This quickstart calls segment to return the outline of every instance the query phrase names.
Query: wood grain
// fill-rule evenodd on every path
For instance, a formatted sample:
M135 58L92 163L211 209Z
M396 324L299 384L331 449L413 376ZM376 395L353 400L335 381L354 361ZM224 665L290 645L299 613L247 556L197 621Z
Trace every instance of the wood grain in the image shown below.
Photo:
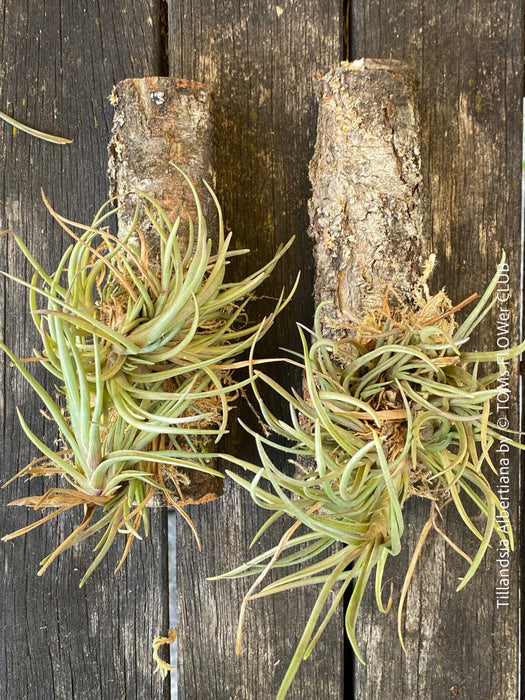
M511 0L489 4L448 0L431 2L417 0L388 2L357 0L351 3L349 22L350 58L373 57L403 59L413 65L419 85L418 102L422 133L422 164L425 195L428 201L426 225L440 263L433 277L434 289L445 283L450 297L457 301L484 288L494 273L503 247L509 256L511 285L510 325L514 342L519 335L520 271L520 205L522 97L522 2ZM368 664L355 668L355 698L470 698L515 699L519 693L518 577L520 553L517 513L519 493L518 456L512 455L512 517L519 544L511 562L510 606L496 608L496 590L499 578L496 547L490 551L476 576L460 594L454 591L467 564L437 536L428 539L408 596L404 631L408 654L402 653L395 634L395 617L378 614L371 595L362 614L358 632ZM386 586L392 581L397 591L422 526L427 517L427 507L409 503L404 551L385 576ZM476 544L452 512L445 512L443 526L465 550L472 552ZM495 347L497 331L495 310L472 342L478 347ZM517 409L517 382L514 374L513 403ZM516 429L518 418L516 409L509 417Z
M512 299L510 319L515 338L519 329L521 132L523 0L503 0L497 3L449 0L356 0L348 4L350 58L392 58L409 62L418 78L425 196L428 201L426 225L440 263L434 277L436 287L446 283L450 296L457 301L486 286L504 246L509 256ZM308 163L312 154L316 120L314 77L338 62L341 24L338 1L264 3L259 0L172 0L168 3L171 75L207 82L216 91L214 157L220 201L240 246L250 245L256 259L232 272L240 276L270 257L278 243L296 234L300 239L266 291L272 295L291 282L298 268L304 275L300 293L258 350L259 357L275 354L278 346L297 348L296 320L311 324L312 255L307 236ZM106 150L113 113L106 97L119 79L161 73L167 62L160 37L163 0L116 0L110 3L70 3L3 0L0 16L0 108L32 126L76 139L71 147L58 147L35 140L0 123L0 227L20 232L48 269L53 269L66 242L47 216L39 198L41 185L58 212L87 222L107 195ZM0 659L0 698L65 699L168 698L168 685L152 674L151 639L168 630L165 512L151 513L153 537L133 549L125 569L115 578L116 551L80 591L76 586L92 555L89 543L63 556L41 580L35 574L39 562L73 526L69 518L3 546L4 564L0 573L2 637ZM495 549L463 592L454 593L464 562L437 537L427 542L409 596L405 632L408 654L403 656L396 637L394 617L377 615L371 595L357 631L369 665L355 669L353 696L359 700L381 698L437 700L448 698L511 700L518 697L518 598L519 546L513 558L510 607L496 609L498 570ZM274 696L312 603L313 593L279 597L250 608L242 658L234 655L234 627L246 582L205 582L205 576L222 572L248 557L248 542L265 517L230 483L222 501L189 509L205 542L201 556L184 524L179 525L178 566L180 604L181 699L265 700ZM35 455L18 427L14 407L18 404L34 429L50 443L57 437L24 382L1 357L2 477L8 477ZM343 629L340 617L333 622L293 686L289 698L343 698ZM12 283L2 283L0 297L3 339L23 357L39 342L27 314L25 294ZM410 505L404 551L386 574L398 589L427 512ZM33 519L24 509L5 509L7 501L35 492L36 485L19 482L1 493L0 532L10 532ZM30 273L9 237L0 238L0 267L25 277ZM234 425L227 448L255 461L252 439ZM478 335L478 346L493 346L497 335L494 315ZM286 386L300 385L300 376L277 368L272 374ZM518 466L514 456L512 517L517 530ZM460 523L447 512L444 525L459 535ZM517 427L517 389L514 381L512 422ZM259 313L264 314L273 302L261 298ZM35 368L36 375L52 389L43 371ZM463 545L471 550L475 543L465 535ZM255 425L245 405L242 418ZM286 414L268 395L272 409Z
M228 227L233 228L236 245L249 247L253 253L232 270L234 276L246 274L272 255L278 244L296 235L295 245L266 288L266 294L277 295L283 286L289 289L298 269L303 274L300 292L256 351L259 357L277 355L277 347L298 348L296 321L312 323L312 257L307 235L308 166L315 136L316 112L314 85L317 70L325 70L340 60L340 11L338 2L268 3L257 0L234 2L184 2L170 2L169 13L171 75L205 82L214 91L214 159L218 193ZM199 556L189 530L182 524L178 529L177 565L180 623L179 632L179 696L184 700L211 697L217 700L253 700L274 697L315 599L315 591L306 591L257 602L250 607L245 631L243 655L235 657L235 630L241 600L249 585L248 581L207 582L204 577L230 570L249 557L249 543L265 517L238 488L227 482L222 500L189 510L201 534L205 551ZM289 698L342 698L342 624L340 616L330 626L308 663L304 665L290 692ZM232 422L230 440L224 447L251 461L257 460L252 439ZM300 377L286 368L275 368L271 374L286 386L299 385ZM253 316L270 310L272 301L262 299ZM246 405L238 414L255 425ZM285 409L269 397L273 409L285 417ZM277 531L257 548L276 542Z
M73 137L73 145L60 147L38 141L0 122L0 230L8 228L20 234L48 271L54 269L64 247L69 244L47 214L40 197L41 186L58 212L88 223L107 196L107 148L113 109L107 99L114 83L123 78L159 71L159 2L118 0L110 3L71 3L4 0L0 17L0 45L1 109L39 129ZM2 545L4 562L0 572L0 617L2 624L0 663L0 698L75 700L168 697L168 687L153 671L151 652L152 637L166 632L168 624L165 513L151 513L152 537L133 547L126 566L116 577L112 574L121 552L113 552L81 590L77 584L93 557L91 542L61 556L41 580L36 575L39 561L72 529L74 518L59 519L22 538ZM40 405L22 378L1 357L2 482L37 455L20 430L14 409L17 404L35 431L50 444L57 438L52 425L39 414ZM39 344L29 316L26 293L12 282L2 282L0 300L3 340L23 357ZM40 484L17 482L1 493L0 532L6 534L36 518L24 509L6 509L7 501L39 491ZM11 237L0 239L0 268L27 279L29 271ZM52 379L35 366L35 374L53 391Z

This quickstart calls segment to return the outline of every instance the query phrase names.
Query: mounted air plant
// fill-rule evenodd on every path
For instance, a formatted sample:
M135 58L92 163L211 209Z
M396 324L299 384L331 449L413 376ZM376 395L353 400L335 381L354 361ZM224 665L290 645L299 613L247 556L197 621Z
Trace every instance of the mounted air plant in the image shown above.
M121 564L143 525L146 535L148 528L146 504L160 491L177 508L179 487L195 470L221 476L209 463L216 454L208 449L210 438L217 442L226 431L229 404L238 391L252 380L235 381L230 374L239 363L234 359L263 334L292 295L278 298L273 313L259 323L249 324L245 310L257 287L268 277L291 243L279 249L273 260L241 282L225 282L225 268L231 259L248 251L229 251L231 234L225 237L219 204L208 186L219 215L218 251L213 254L199 200L192 183L186 178L194 196L197 213L196 228L188 221L189 240L184 251L178 239L180 220L171 221L156 201L138 191L135 221L121 241L104 226L115 210L108 202L99 212L91 226L80 226L58 215L43 198L56 221L74 240L53 274L47 274L18 236L14 238L35 271L31 282L11 278L29 288L32 315L42 340L43 350L36 358L60 382L59 397L56 401L2 342L1 346L38 395L60 432L61 450L50 449L30 429L19 412L22 429L43 454L16 475L31 477L58 474L67 485L48 489L41 495L19 499L12 504L55 510L34 523L3 538L10 539L23 534L67 510L80 505L84 513L79 525L42 563L40 575L61 552L96 533L104 531L95 549L99 551L82 580L81 586L122 531L128 538ZM148 254L150 247L136 224L143 210L158 236L159 257L151 261ZM44 309L38 305L42 297L48 303Z
M347 635L357 656L363 662L356 639L356 620L367 583L375 569L375 591L378 608L387 613L393 600L383 603L381 593L384 568L389 555L399 554L404 526L403 505L412 495L430 500L430 516L406 575L399 607L398 629L401 641L401 615L406 592L423 542L432 527L469 562L458 589L463 588L476 572L496 529L496 516L508 518L484 473L486 466L493 468L488 451L499 434L490 419L490 400L500 391L492 387L500 373L481 376L486 365L497 360L497 352L464 352L463 347L491 306L490 299L497 282L496 276L475 308L460 326L454 320L454 309L443 291L430 298L424 287L415 290L412 307L391 313L388 304L359 323L352 340L331 341L320 336L321 305L317 310L315 331L310 348L301 328L305 389L304 396L286 391L267 375L252 368L254 378L267 384L289 403L291 423L283 422L269 411L254 383L254 388L262 414L271 432L287 440L284 447L269 436L254 433L262 466L258 467L235 458L231 460L255 474L251 482L229 471L230 476L250 492L255 502L272 513L253 541L283 516L291 516L293 523L274 547L222 577L257 576L243 601L236 645L239 653L243 619L248 601L299 587L317 585L321 590L281 686L278 699L284 698L302 660L308 657L346 591L352 586L345 618ZM461 550L435 522L441 508L453 503L466 527L479 539L479 547L472 558ZM297 470L292 477L274 466L265 445L288 453ZM291 566L297 567L258 590L270 570L279 571ZM518 356L524 345L513 349L507 358ZM521 446L506 437L508 444ZM484 522L481 531L475 522ZM265 479L271 488L261 485Z

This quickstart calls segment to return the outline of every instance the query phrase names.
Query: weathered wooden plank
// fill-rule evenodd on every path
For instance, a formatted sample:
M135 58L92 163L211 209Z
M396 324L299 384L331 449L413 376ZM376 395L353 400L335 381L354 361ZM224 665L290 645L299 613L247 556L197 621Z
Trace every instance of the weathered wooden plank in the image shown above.
M352 60L365 56L406 60L414 66L419 84L418 100L422 133L422 161L428 225L439 264L432 280L435 288L445 283L451 299L459 301L474 291L481 291L496 269L503 247L508 251L510 266L510 337L515 341L519 333L520 205L522 92L522 1L510 0L494 4L461 3L450 0L388 2L358 0L351 3L349 42ZM407 654L402 652L396 637L396 616L377 614L372 594L363 608L358 636L369 665L355 668L355 698L518 698L519 689L518 571L520 559L519 544L510 564L511 574L509 606L499 606L496 591L501 577L497 546L491 550L476 576L460 594L454 592L466 563L436 535L426 542L408 597L404 630ZM428 511L424 504L409 504L404 551L389 569L384 582L393 581L397 591ZM443 526L465 550L472 552L476 543L451 512L445 512ZM494 347L497 340L496 313L500 302L477 336L477 346ZM518 532L518 458L513 455L511 484L513 524ZM517 412L509 411L510 423L517 427ZM516 407L517 381L511 385ZM500 478L495 474L493 484L497 486Z
M107 99L114 83L125 77L160 71L159 4L157 0L118 1L110 3L19 2L4 0L1 15L0 65L2 109L41 129L74 137L74 144L65 148L39 142L0 123L1 178L0 183L0 228L19 232L47 269L52 270L67 243L42 206L39 187L43 187L56 210L85 223L107 197L107 148L113 109ZM151 513L152 538L134 547L122 572L112 575L121 552L114 551L79 591L78 583L92 557L92 542L62 556L41 579L36 577L37 564L72 528L74 518L66 518L3 546L4 563L0 573L2 633L0 659L0 698L24 697L33 700L45 698L67 699L164 698L168 693L168 685L152 672L151 645L153 636L166 632L168 624L165 512ZM51 444L57 438L52 425L39 414L39 404L25 382L1 357L2 482L36 455L19 428L14 409L18 404L34 430ZM27 312L26 293L11 282L5 282L1 292L2 336L23 357L39 342ZM2 492L1 531L5 535L36 517L22 509L6 509L7 500L38 492L38 485L19 482ZM29 271L10 237L0 241L1 268L27 278ZM53 383L42 369L34 370L52 391Z
M277 245L294 234L299 237L285 263L279 266L266 292L275 295L284 286L289 288L299 268L303 274L301 290L256 351L259 357L276 356L278 346L297 349L296 320L311 324L312 257L307 235L308 166L315 138L316 108L313 85L317 69L326 70L340 59L340 3L317 0L307 3L205 2L183 0L169 5L170 74L204 82L214 91L215 168L219 198L224 209L227 226L233 229L238 246L251 248L254 257L239 264L233 274L243 275L271 256ZM188 528L183 524L178 527L177 569L179 604L179 694L183 700L205 697L243 700L274 697L317 594L308 590L256 602L250 608L245 629L243 655L235 657L235 632L240 602L249 585L247 581L206 582L205 577L229 570L247 558L249 542L266 516L251 504L249 496L227 482L222 500L189 510L202 536L204 551L200 556ZM342 620L337 616L288 693L290 698L342 698ZM252 439L232 424L230 439L224 447L249 460L257 460ZM286 368L275 368L270 372L284 385L300 386L300 376ZM261 299L258 313L271 309L271 302ZM250 421L250 410L243 407L243 419ZM274 541L267 537L258 548Z

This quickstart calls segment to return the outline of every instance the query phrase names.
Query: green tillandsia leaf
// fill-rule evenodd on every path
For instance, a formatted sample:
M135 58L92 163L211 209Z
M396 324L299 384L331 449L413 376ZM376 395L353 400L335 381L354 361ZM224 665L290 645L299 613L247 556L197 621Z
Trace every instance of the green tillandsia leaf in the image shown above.
M491 302L490 300L498 282L500 272L496 272L485 291L473 310L458 328L452 337L455 343L467 338L478 325L490 310L497 300L495 297ZM500 265L505 264L506 255L504 251L500 261Z
M208 263L211 251L211 243L207 238L205 224L198 196L192 182L184 175L192 191L197 210L198 219L196 248L181 288L177 287L168 294L167 310L160 315L147 321L138 329L132 333L132 338L139 347L144 347L151 343L151 338L164 334L166 328L172 325L191 299L191 295L195 294L204 276ZM146 201L152 202L152 198L140 192Z
M343 556L346 560L348 565L359 558L362 549L361 545L349 544L344 549L339 548L319 561L303 567L300 571L280 577L252 596L254 600L296 588L324 583L331 578L334 568L340 561ZM307 563L317 556L317 549L313 549L309 557L303 556L303 563ZM342 580L346 578L347 571L341 571L336 580ZM331 545L336 544L336 540L332 538ZM282 566L286 566L283 561L278 562ZM296 538L291 542L296 545ZM294 555L293 561L297 560Z
M480 362L497 362L502 351L499 350L488 352L465 352L461 354L462 361L467 363ZM505 357L506 360L510 360L520 356L525 350L525 341L515 347L508 349L508 353ZM498 373L495 377L499 376Z
M183 426L195 423L196 419L195 415L189 416L181 416L180 415L171 416L165 421L160 420L158 415L153 412L137 409L137 403L127 401L127 397L119 392L115 391L110 393L112 402L119 413L129 425L146 432L156 435L164 434L169 435L217 435L220 431L220 429L188 427ZM203 418L212 417L204 415Z
M189 327L184 327L182 323L176 326L164 335L153 346L149 346L143 351L148 352L148 359L154 364L165 362L175 357L180 358L186 347L192 343L198 331L200 323L200 311L194 294L192 294L192 301L194 305L194 310L193 319ZM175 345L169 343L174 340ZM180 334L182 337L179 341ZM166 344L170 344L165 348ZM158 348L162 349L160 352Z
M205 461L209 461L219 453L206 454L204 458L181 451L169 450L157 451L121 450L107 454L98 467L99 471L94 473L95 478L101 473L107 472L110 466L119 463L123 464L127 467L147 462L165 464L167 464L210 474L217 477L223 478L223 474L205 463ZM151 472L142 472L136 471L137 478L147 477L149 480L151 477ZM120 472L115 479L121 480L124 472ZM110 481L111 486L107 486L111 491L114 484L114 480ZM128 473L132 473L128 468Z
M316 624L323 608L327 600L338 577L347 566L347 561L343 558L340 562L334 569L333 573L323 586L315 604L298 645L279 689L277 700L284 700L288 690L298 670L303 657L306 652Z
M64 312L57 312L50 310L43 310L39 313L50 315L60 315L67 320L74 322L79 328L84 330L89 333L94 333L114 344L115 348L121 351L130 354L136 352L140 349L118 333L114 332L104 324L96 320L89 314L77 308L65 301L56 299L52 294L44 289L35 286L3 271L0 271L2 275L28 288L45 297L52 302L57 301Z
M284 423L276 423L283 432L278 432L270 421L266 420L266 425L270 426L273 432L289 439L296 440L296 446L289 446L273 440L263 435L259 435L256 430L252 429L239 419L239 424L250 434L255 438L259 438L262 443L271 447L275 447L281 451L296 456L311 456L311 449L314 444L313 436L310 440L307 435L298 427L294 429ZM236 463L238 461L231 459ZM304 446L302 443L304 438Z
M384 480L389 496L389 502L391 510L390 525L391 551L393 555L397 555L401 550L401 538L404 528L404 523L401 509L400 498L393 480L389 465L378 435L374 431L373 437L377 452L379 464L380 464Z
M81 470L71 464L45 445L34 433L27 424L20 411L17 406L17 414L23 431L35 446L49 459L51 463L57 467L65 474L69 476L72 481L80 486L87 494L92 493L96 493L96 489L91 486L89 479L85 478Z
M307 511L303 510L295 501L287 496L281 487L275 473L275 468L264 451L261 444L257 445L261 459L265 468L265 475L270 481L277 494L282 501L286 508L288 513L316 531L332 537L336 538L341 536L341 530L335 525L331 525L326 521L324 522L320 519L316 519L309 515Z
M333 470L327 471L327 465L328 461L325 457L323 445L321 425L320 421L316 421L314 430L315 442L315 457L317 470L320 476L321 486L324 492L325 497L335 506L346 507L345 499L340 496L339 491L335 490L330 482L333 478ZM330 480L325 477L332 477Z
M88 447L88 436L90 416L91 412L89 391L87 387L87 382L80 363L79 355L66 323L53 316L50 321L57 342L58 358L61 364L70 423L72 431L76 436L81 454L86 454Z
M388 613L392 602L392 597L391 595L386 606L383 604L382 595L382 585L385 566L390 553L388 549L384 548L381 548L377 564L376 565L375 594L377 607L384 614Z
M135 291L126 278L120 272L112 260L113 249L109 254L104 255L98 248L91 245L90 240L99 233L88 227L86 233L82 236L78 236L72 229L70 225L76 225L58 214L54 210L51 206L44 193L42 191L42 196L45 204L51 214L64 231L78 243L74 248L72 254L75 264L68 272L68 276L75 278L78 272L82 272L86 267L75 260L75 252L79 254L84 261L82 248L89 252L91 262L102 261L118 282L135 300L137 296ZM121 249L123 244L119 241L115 247L118 252ZM103 234L105 238L109 238L109 234Z
M233 234L230 233L219 248L218 253L213 263L211 256L208 260L207 278L200 288L198 296L199 306L204 308L209 304L212 310L218 310L224 306L220 297L219 293L223 288L223 284L226 268L226 262L228 254L228 248L231 242ZM238 289L235 285L234 289Z
M315 382L315 377L312 370L312 367L305 351L305 372L309 393L314 407L330 437L351 453L354 446L346 434L338 430L334 424L329 418L323 403L320 399ZM301 341L306 350L306 339L300 330ZM367 412L370 412L372 418L375 419L374 412L367 406Z
M359 650L356 637L356 628L357 618L360 606L366 587L369 578L375 563L377 556L378 547L377 543L373 543L363 552L362 559L359 563L357 581L348 604L345 616L345 627L347 636L358 659L364 664L364 659Z
M97 453L98 458L100 458L99 447L101 443L100 429L103 421L105 396L105 388L102 379L102 374L100 360L99 338L94 334L93 340L95 377L94 390L94 402L89 431L88 443L90 447L90 451L92 450Z
M191 401L200 398L212 398L217 396L236 392L250 384L253 381L250 378L239 381L230 383L219 388L199 391L198 390L192 391L184 388L184 393L179 387L179 392L184 399ZM126 390L129 394L139 399L147 399L157 401L172 401L174 397L172 392L157 391L154 387L145 389L139 386L126 382ZM193 378L193 387L198 376ZM205 386L209 383L207 377L204 383Z
M80 582L79 586L83 587L87 580L106 555L114 541L119 529L120 512L118 510L111 520L100 542L101 546L95 558L86 571Z
M279 498L270 494L263 489L256 488L252 488L253 481L251 482L244 479L235 473L227 470L226 473L231 479L250 491L252 497L259 507L273 510L282 508L282 513L286 512ZM228 456L227 460L240 465L241 461L229 456ZM260 472L260 469L255 471Z
M55 144L62 145L73 143L74 140L63 137L52 135L38 130L20 122L12 117L0 111L0 119L1 119L12 126L16 129L39 139L50 142Z
M180 248L177 237L180 225L180 218L179 216L171 226L169 237L167 241L161 240L161 248L162 272L160 282L160 290L166 290L171 287L180 288L182 281L182 271L186 268L183 264ZM166 302L166 294L160 294L157 300L156 309L157 313L161 312ZM193 229L192 234L191 245L193 249Z
M316 551L316 547L319 546L319 551L322 551L333 542L333 539L311 533L306 535L298 536L289 541L282 548L283 553L289 549L301 548L297 553L277 560L275 564L276 567L287 566L282 563L286 560L295 563L304 555L307 561L310 557L306 553L307 547L303 546L313 540L322 541L321 545L312 544L310 551ZM225 574L209 577L209 580L217 580L229 578L237 578L256 575L263 571L268 561L273 557L277 550L277 547L273 547L262 554L255 557L248 562L230 571Z
M484 489L484 493L486 500L484 511L485 511L486 521L485 530L479 547L473 560L471 565L465 575L462 579L456 590L459 591L469 582L477 570L482 560L489 545L495 528L496 520L496 503L500 503L493 493L488 483L483 484L480 479L476 484ZM474 475L470 474L466 474L466 479L473 480Z
M50 286L53 282L53 278L47 274L39 263L29 250L19 235L14 234L14 239L21 251L32 266L39 277ZM66 251L63 257L67 258L71 252L72 246ZM67 292L63 289L64 297Z
M75 451L79 450L78 446L70 427L66 421L59 407L40 383L30 373L20 361L2 341L0 341L0 347L10 359L19 371L42 401L58 427L61 433Z

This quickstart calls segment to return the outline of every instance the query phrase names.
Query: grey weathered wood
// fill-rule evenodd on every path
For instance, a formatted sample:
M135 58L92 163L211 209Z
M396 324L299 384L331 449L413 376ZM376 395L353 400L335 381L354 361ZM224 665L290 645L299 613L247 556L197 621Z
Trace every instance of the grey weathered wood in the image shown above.
M522 71L522 0L507 0L497 3L356 0L349 4L351 57L391 57L409 62L418 76L425 188L429 199L427 222L440 263L435 276L436 286L446 282L451 297L458 300L486 284L504 245L511 257L512 327L518 331L519 227ZM172 75L208 81L217 93L215 152L219 192L229 223L256 254L251 269L294 232L303 238L292 254L294 264L274 278L270 292L291 281L295 267L305 270L303 290L311 289L311 252L306 240L307 165L313 144L316 108L311 83L316 67L324 70L339 61L338 2L270 3L184 1L170 5ZM20 231L52 270L65 240L46 218L38 193L42 184L57 210L85 222L106 196L106 149L112 110L105 97L120 78L159 72L165 60L158 37L161 0L118 0L108 4L4 1L0 18L0 108L37 127L76 138L74 146L62 148L38 142L0 123L0 227ZM38 561L56 544L59 532L70 532L71 518L3 546L0 613L3 629L0 668L0 698L166 698L167 686L151 674L151 637L167 630L163 514L151 514L154 537L133 548L125 570L113 578L116 551L80 592L75 586L91 555L89 544L62 557L40 581L35 575ZM408 601L412 613L404 627L409 655L400 653L394 619L373 613L374 600L361 617L360 635L369 666L357 668L355 698L514 698L518 696L517 553L512 563L511 606L495 611L496 562L490 554L482 570L460 595L453 591L465 564L436 537L427 542ZM181 696L188 698L272 698L306 617L308 599L285 596L251 608L243 658L233 654L233 625L246 583L206 583L200 578L237 564L247 554L247 541L263 517L236 488L228 487L224 501L190 509L202 533L206 551L199 557L191 535L179 527L179 573L182 619ZM1 360L2 475L8 476L35 455L21 433L13 409L17 402L34 428L50 442L56 437L21 378ZM341 697L341 630L335 621L312 658L313 669L298 676L291 698ZM1 288L2 337L23 356L39 341L23 309L25 294L9 282ZM295 319L311 323L310 293L303 291L258 354L274 354L276 345L296 346ZM5 510L6 501L32 493L36 485L19 483L1 493L1 533L15 529L33 517L22 509ZM411 509L405 551L389 574L398 587L427 510ZM9 237L0 239L1 266L26 277L28 270ZM251 438L234 428L230 445L240 454L254 460ZM488 346L495 337L494 318L480 334ZM287 384L300 381L276 371L275 376ZM448 513L447 525L453 528L458 521ZM519 489L513 474L513 494Z
M135 188L156 199L173 222L179 217L178 241L183 251L188 248L188 219L197 222L197 205L188 183L174 165L181 169L194 184L206 221L207 235L214 245L218 242L217 214L215 204L203 181L213 184L214 175L211 163L212 127L210 116L211 94L203 84L174 78L157 76L122 80L112 90L111 101L115 108L112 136L109 147L109 164L110 196L118 198L118 234L127 236L136 215L136 203ZM181 504L205 502L222 494L223 479L208 474L184 470L190 480L188 484L180 484ZM142 208L135 223L144 236L148 246L149 263L154 267L160 253L158 233ZM202 435L199 440L200 449L214 450L213 439ZM167 504L160 497L155 504Z
M357 0L350 5L350 59L365 57L395 58L409 62L415 68L422 135L422 161L424 188L428 201L426 222L439 263L432 280L435 289L445 283L450 297L458 302L474 291L482 291L494 272L503 247L507 250L511 269L511 332L515 341L519 333L521 132L523 71L522 60L523 2L514 0L484 4L448 0L379 2ZM395 616L377 614L372 593L363 609L357 634L369 664L355 668L355 698L420 698L424 700L459 697L466 698L517 699L519 692L518 574L520 554L517 514L519 493L518 458L514 454L512 478L512 516L519 543L511 564L510 607L496 609L496 588L498 579L497 548L490 551L476 576L460 594L455 592L459 577L465 572L465 562L436 535L427 540L408 597L404 630L407 652L404 656L397 640ZM386 572L385 585L393 581L397 592L429 508L425 504L409 503L404 551ZM452 533L459 545L472 552L476 545L452 511L444 513L443 528ZM477 336L477 347L494 347L496 342L496 317L493 313ZM517 408L517 381L512 386L515 408ZM518 427L516 409L510 419Z
M424 240L422 218L419 132L413 93L413 77L408 66L398 61L366 60L345 63L328 71L318 82L319 113L316 146L310 166L312 196L309 206L311 224L309 232L314 239L314 256L316 265L315 304L324 303L321 325L324 336L335 338L351 334L351 327L366 313L382 307L387 290L392 289L388 302L393 309L408 302L412 291L423 270L423 259L428 250L428 241Z
M315 136L316 111L314 84L317 70L324 71L340 60L340 3L322 0L307 3L209 2L170 2L170 74L204 82L214 91L214 162L218 191L227 226L233 228L236 244L253 250L251 258L240 259L231 273L237 276L253 270L272 255L277 245L294 234L299 238L285 261L279 266L265 292L275 296L283 286L289 288L299 268L303 273L301 291L257 349L258 357L276 356L278 346L298 349L296 321L312 324L312 258L307 236L308 165ZM179 692L182 700L212 697L217 700L264 700L274 697L315 598L316 591L308 590L251 604L248 614L242 656L235 657L235 631L240 604L249 581L206 582L205 577L231 569L249 557L249 543L265 516L240 489L228 482L221 500L189 510L203 539L203 552L200 556L188 528L182 523L178 528L177 570L180 620L179 631ZM342 698L342 620L337 616L288 693L290 698ZM253 462L257 459L252 439L232 422L230 440L224 447ZM268 368L286 387L300 382L300 376L286 368ZM272 302L262 299L254 314L269 311ZM253 422L249 409L243 406L242 419ZM256 548L275 542L276 532ZM285 407L272 406L284 416Z
M53 270L67 241L45 211L40 195L41 186L58 212L87 223L107 196L107 147L113 109L107 99L113 84L125 77L159 72L159 1L142 0L105 3L21 2L5 0L0 15L0 43L1 109L38 128L74 138L74 145L62 147L40 142L0 122L1 177L0 182L0 230L8 228L20 234L47 270ZM151 638L168 630L165 513L151 513L152 536L134 547L122 572L112 575L121 552L115 550L80 590L77 584L92 558L93 541L62 555L41 580L36 575L39 561L70 531L80 514L47 525L18 540L2 544L3 565L0 569L0 618L2 625L0 660L0 698L75 700L168 697L168 684L152 673ZM19 405L31 427L51 445L56 437L52 424L39 414L40 404L23 379L1 358L2 385L0 411L2 423L1 468L3 481L37 455L18 426L14 405ZM2 337L20 356L28 356L39 342L28 313L27 293L12 282L1 283ZM35 515L22 508L6 509L7 501L40 491L37 481L31 483L17 482L1 492L0 530L3 535L35 519ZM31 273L10 236L0 239L0 267L25 278ZM31 367L52 391L54 382L40 367Z

